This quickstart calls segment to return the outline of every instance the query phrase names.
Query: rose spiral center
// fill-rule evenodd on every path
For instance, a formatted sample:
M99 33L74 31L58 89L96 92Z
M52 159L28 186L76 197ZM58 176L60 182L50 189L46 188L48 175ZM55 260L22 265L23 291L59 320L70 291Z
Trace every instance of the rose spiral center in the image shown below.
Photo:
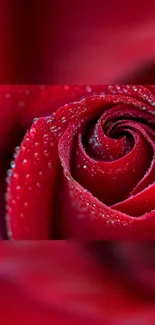
M148 120L144 114L130 105L117 105L104 111L101 116L91 121L80 130L77 137L75 145L75 153L72 162L72 169L73 177L85 188L101 201L107 205L117 208L117 204L131 197L143 189L150 184L150 180L149 176L152 169L152 163L154 155L154 145L155 135L152 122Z

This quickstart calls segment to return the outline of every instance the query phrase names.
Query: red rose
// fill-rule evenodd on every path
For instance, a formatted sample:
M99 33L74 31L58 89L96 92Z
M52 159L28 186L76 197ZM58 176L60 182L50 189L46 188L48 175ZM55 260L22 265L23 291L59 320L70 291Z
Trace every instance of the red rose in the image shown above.
M94 95L80 101L63 106L50 116L37 119L25 136L15 161L12 165L13 169L8 190L8 223L13 239L41 239L74 237L91 239L154 238L155 216L155 203L154 199L155 191L154 178L155 180L154 141L155 107L154 87L132 86L127 85L117 86L96 86L96 93L101 95L95 95L95 89L88 86L79 88L82 95L87 88L87 96L93 93Z

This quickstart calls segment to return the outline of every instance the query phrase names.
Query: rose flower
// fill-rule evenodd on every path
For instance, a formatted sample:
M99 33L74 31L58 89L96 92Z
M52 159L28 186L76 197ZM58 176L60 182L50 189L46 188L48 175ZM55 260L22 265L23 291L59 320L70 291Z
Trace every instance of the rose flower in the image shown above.
M73 238L96 239L127 239L154 238L155 216L155 187L154 183L155 179L155 107L154 87L148 87L128 85L98 86L66 87L72 96L67 98L69 103L63 99L64 103L58 110L50 115L47 113L53 112L57 107L50 102L52 88L46 89L46 98L44 105L44 117L36 119L26 134L20 147L15 154L15 160L11 164L12 169L9 173L7 196L7 223L9 230L9 236L15 239L60 239ZM41 114L42 96L30 110L32 115L35 111Z

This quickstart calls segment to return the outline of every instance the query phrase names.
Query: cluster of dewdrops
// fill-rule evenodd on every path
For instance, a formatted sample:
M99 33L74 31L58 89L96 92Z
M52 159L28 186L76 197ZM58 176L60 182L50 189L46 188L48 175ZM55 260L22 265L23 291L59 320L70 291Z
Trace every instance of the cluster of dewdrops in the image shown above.
M125 228L126 226L130 227L134 219L134 217L126 218L120 220L119 211L117 216L114 211L105 207L104 212L102 207L99 207L98 203L95 203L96 199L90 197L90 200L89 197L90 193L85 189L84 190L80 188L79 184L77 184L76 189L74 186L71 181L69 192L71 199L71 203L74 210L76 210L77 215L79 219L81 219L85 218L85 213L89 212L88 213L92 222L99 218L100 218L105 221L106 224L109 225L116 226L122 224ZM83 192L85 193L85 197L84 198ZM96 211L98 211L97 213L96 215Z
M155 107L155 98L151 93L147 95L144 91L144 88L141 86L136 87L135 85L124 85L123 87L119 85L110 85L109 84L108 89L113 95L119 94L123 95L124 94L133 96L133 90L137 96L138 95L141 99L142 99L147 102L152 106ZM141 109L149 111L147 110L149 109L144 106L141 107ZM150 110L151 115L152 114L155 114L155 112L154 110Z

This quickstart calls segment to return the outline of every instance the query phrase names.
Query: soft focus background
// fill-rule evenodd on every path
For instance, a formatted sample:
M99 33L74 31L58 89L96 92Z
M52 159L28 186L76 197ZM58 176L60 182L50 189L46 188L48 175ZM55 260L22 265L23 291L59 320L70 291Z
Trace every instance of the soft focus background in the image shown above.
M141 0L117 1L113 0L79 1L64 1L60 0L54 1L47 0L43 1L7 0L1 0L0 5L0 80L4 83L59 83L75 84L80 83L100 83L105 84L118 82L155 83L155 44L154 40L155 34L155 2L152 0L145 1Z
M131 325L153 325L155 322L155 283L154 254L155 242L146 243L128 242L101 242L79 243L63 241L56 241L54 242L23 242L8 244L10 243L1 243L0 252L0 289L1 295L0 314L1 324L46 325L50 324L81 325L79 324L104 325L112 324Z

